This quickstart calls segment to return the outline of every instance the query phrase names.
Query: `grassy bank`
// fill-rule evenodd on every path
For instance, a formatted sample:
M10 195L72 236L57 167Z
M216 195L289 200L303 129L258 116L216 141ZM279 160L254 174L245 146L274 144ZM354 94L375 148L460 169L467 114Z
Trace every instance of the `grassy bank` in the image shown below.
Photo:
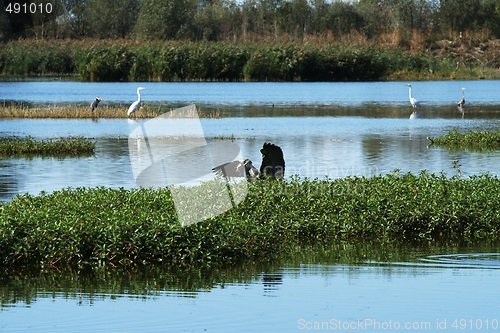
M12 105L0 105L0 118L66 118L87 119L110 118L127 118L127 112L129 105L100 105L96 110L91 111L88 105L70 105L66 106L30 107L13 103ZM130 118L153 118L163 114L171 110L171 108L165 105L151 106L147 103L143 103L140 109L133 114ZM184 117L189 118L197 116L203 118L220 118L220 110L213 110L205 111L199 108L196 113L187 113L183 114Z
M77 75L82 81L361 81L367 81L391 79L490 79L500 77L500 73L496 68L500 59L489 59L487 63L475 57L466 57L462 54L446 53L438 54L423 50L416 52L388 47L382 48L371 45L348 45L344 43L326 43L321 45L292 43L269 44L263 43L197 42L148 42L88 40L82 41L64 41L58 40L44 41L25 40L0 44L0 75L38 76L42 75Z
M500 148L500 131L471 131L464 134L461 133L457 130L453 130L448 133L438 138L432 138L428 137L428 140L434 145L435 145L453 148L459 148L479 150L495 150Z
M169 190L89 188L67 189L48 194L18 196L10 202L0 205L0 265L22 264L36 266L130 264L160 263L165 265L182 266L202 265L215 266L247 261L265 261L288 254L299 246L329 244L338 241L364 242L379 241L390 243L436 240L463 242L482 241L498 241L500 236L500 213L497 208L500 204L500 179L486 175L462 179L457 176L448 179L444 174L433 175L423 172L418 175L397 173L369 178L353 177L331 181L301 180L250 183L248 196L240 205L216 217L197 224L180 227ZM198 189L205 191L210 189L211 182Z
M22 139L17 137L13 138L0 138L0 155L70 155L75 156L93 154L96 142L93 142L88 139L80 137L61 138L57 139L40 140L36 140L28 136L28 137Z

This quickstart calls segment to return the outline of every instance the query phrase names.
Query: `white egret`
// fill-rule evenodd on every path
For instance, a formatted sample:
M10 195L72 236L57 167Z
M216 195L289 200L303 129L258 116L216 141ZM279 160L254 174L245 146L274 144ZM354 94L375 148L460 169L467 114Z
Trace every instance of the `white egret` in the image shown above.
M462 96L461 101L460 99L457 103L457 106L461 108L465 103L464 90L467 88L462 88Z
M223 164L212 169L216 172L225 177L246 177L251 181L257 180L259 178L268 178L283 179L285 170L285 163L282 150L280 147L270 143L264 143L262 150L261 148L262 159L262 163L260 168L260 172L254 167L251 160L247 159L240 161L235 161ZM245 167L245 174L243 174L242 167Z
M139 108L141 103L141 99L140 90L144 90L146 88L140 87L137 90L138 100L133 103L132 104L129 108L127 113L127 117L128 116L133 113Z
M412 97L412 88L411 84L407 84L406 86L409 86L409 99L411 104L413 108L420 108L422 107L419 101Z
M99 103L101 100L101 98L99 97L97 97L91 102L90 107L91 111L93 111L97 108Z

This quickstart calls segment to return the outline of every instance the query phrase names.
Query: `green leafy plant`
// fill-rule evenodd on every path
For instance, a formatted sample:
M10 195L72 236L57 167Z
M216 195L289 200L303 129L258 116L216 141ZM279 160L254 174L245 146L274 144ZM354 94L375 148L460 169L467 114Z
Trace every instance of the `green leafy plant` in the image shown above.
M101 265L158 264L178 267L226 265L250 261L254 262L274 260L306 245L323 246L342 241L361 242L409 243L420 241L472 242L481 240L494 242L500 240L500 214L497 209L500 204L500 179L488 175L474 176L467 179L423 172L418 175L395 173L371 177L349 177L335 180L301 179L294 177L288 181L261 181L249 184L247 198L236 207L216 217L185 227L180 227L169 190L90 188L65 189L48 194L18 196L8 203L0 204L0 265L71 266ZM215 184L208 182L198 187L200 200L205 200L205 194Z

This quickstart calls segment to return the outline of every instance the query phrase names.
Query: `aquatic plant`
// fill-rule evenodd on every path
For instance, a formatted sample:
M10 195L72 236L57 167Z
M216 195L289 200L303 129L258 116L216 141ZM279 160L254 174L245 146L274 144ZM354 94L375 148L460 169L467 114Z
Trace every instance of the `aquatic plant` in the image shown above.
M446 134L438 138L432 138L428 137L428 139L433 145L457 148L457 147L470 149L483 150L492 150L500 148L500 131L470 131L464 134L455 129L450 131Z
M169 266L226 265L247 261L255 262L272 260L306 245L326 245L341 241L358 242L381 242L392 243L439 240L460 242L483 241L498 241L500 236L500 212L496 209L500 204L500 179L487 175L475 176L465 179L454 176L449 179L443 174L429 174L424 171L418 175L395 173L373 177L350 177L334 180L316 180L293 178L288 181L261 181L249 184L247 198L236 207L216 217L185 227L179 225L169 190L90 188L65 189L48 194L32 195L19 195L8 203L0 204L0 265L69 266L99 265L160 264ZM208 182L199 187L201 199L213 184Z
M0 155L73 155L92 154L94 151L96 142L93 142L88 139L80 137L72 137L66 138L62 137L58 139L36 140L29 136L21 139L17 137L11 138L0 138Z

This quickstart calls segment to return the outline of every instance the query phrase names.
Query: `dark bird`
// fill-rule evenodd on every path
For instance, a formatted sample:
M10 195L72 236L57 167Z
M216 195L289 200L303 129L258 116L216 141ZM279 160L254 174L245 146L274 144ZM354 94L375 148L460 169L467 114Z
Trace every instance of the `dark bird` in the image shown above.
M269 178L278 179L283 179L285 171L285 163L282 150L280 147L270 143L264 143L263 148L260 150L262 154L262 163L260 168L260 172L253 166L252 161L248 159L229 162L213 168L213 171L227 178L230 177L247 177L248 180L253 181L260 179L265 179Z
M262 154L262 163L260 169L260 178L270 178L283 179L285 170L285 163L282 150L280 147L270 143L264 143L263 148L260 150Z
M464 92L465 88L462 88L462 96L461 100L458 101L457 104L458 107L463 107L464 103L465 105L465 101Z
M101 98L99 97L97 97L91 102L90 107L91 111L93 111L97 108L99 103L101 100Z

